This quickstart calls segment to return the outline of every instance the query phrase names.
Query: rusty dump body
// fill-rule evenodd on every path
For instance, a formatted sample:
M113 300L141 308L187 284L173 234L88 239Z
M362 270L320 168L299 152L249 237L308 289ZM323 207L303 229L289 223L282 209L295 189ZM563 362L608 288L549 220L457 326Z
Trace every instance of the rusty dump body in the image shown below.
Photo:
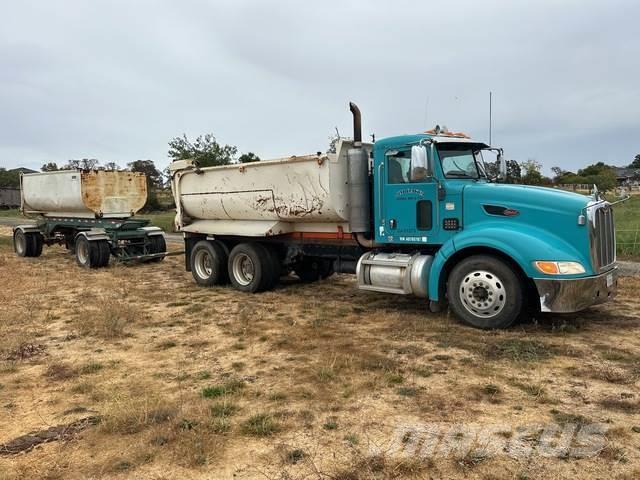
M26 174L21 177L22 209L25 214L37 214L45 216L60 216L84 218L127 218L132 216L145 205L147 197L146 176L142 173L119 171L94 171L64 170L60 171Z

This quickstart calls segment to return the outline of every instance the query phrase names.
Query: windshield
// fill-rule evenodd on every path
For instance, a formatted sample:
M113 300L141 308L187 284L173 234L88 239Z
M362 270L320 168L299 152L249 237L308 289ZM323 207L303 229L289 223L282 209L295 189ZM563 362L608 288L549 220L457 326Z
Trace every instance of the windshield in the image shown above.
M477 179L481 177L486 177L486 175L481 155L480 150L470 148L470 145L443 145L438 147L438 151L443 171L446 178L466 178Z

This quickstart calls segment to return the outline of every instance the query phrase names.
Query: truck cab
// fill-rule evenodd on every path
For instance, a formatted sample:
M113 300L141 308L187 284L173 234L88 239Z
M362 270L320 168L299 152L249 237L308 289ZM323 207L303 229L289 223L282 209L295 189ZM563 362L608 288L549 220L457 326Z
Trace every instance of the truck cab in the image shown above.
M373 189L372 206L376 253L367 253L359 264L358 278L362 288L386 292L415 293L410 283L402 282L401 277L407 275L419 278L414 284L427 283L427 294L434 307L447 301L456 314L472 325L484 328L506 327L530 309L546 312L571 312L612 299L616 291L615 238L612 207L603 200L554 189L501 183L505 180L506 166L502 151L460 133L450 133L437 128L423 134L393 137L380 140L374 144L371 171ZM393 275L389 267L399 260L406 265ZM415 263L421 256L429 259L422 261L421 272L415 272ZM496 162L485 162L488 153Z

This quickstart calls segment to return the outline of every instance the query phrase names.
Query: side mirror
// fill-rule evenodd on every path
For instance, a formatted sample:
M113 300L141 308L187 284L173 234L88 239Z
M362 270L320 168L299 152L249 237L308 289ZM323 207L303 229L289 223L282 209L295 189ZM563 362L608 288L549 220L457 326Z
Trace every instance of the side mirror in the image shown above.
M506 160L502 152L499 152L497 156L498 166L499 166L498 179L501 180L506 180L507 178L507 167Z
M433 171L426 146L422 145L412 146L411 153L410 178L410 182L416 182L424 180L433 176Z

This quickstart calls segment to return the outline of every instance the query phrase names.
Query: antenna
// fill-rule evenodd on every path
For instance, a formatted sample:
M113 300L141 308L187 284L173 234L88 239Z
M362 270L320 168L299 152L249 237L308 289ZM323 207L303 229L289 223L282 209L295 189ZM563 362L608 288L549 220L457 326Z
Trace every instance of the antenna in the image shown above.
M489 95L489 145L493 144L492 143L492 93L490 90Z

